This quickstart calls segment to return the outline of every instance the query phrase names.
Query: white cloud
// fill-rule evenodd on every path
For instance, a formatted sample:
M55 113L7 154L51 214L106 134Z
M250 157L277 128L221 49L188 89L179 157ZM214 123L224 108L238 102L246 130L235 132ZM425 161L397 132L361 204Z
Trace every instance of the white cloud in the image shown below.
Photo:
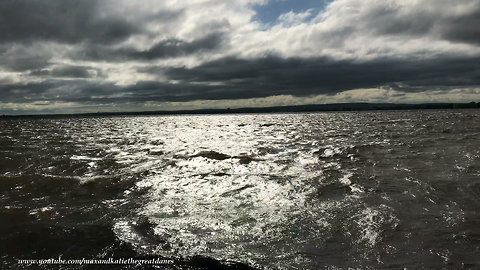
M312 16L313 9L309 9L303 12L297 13L296 13L292 11L280 15L278 19L279 23L284 26L288 27L294 25L300 24L305 22L310 16Z
M309 22L304 22L309 12L296 14L292 12L282 15L280 23L265 31L254 31L248 34L248 38L236 40L237 53L241 53L245 57L251 55L255 57L268 52L276 52L285 57L308 57L325 56L343 59L349 59L368 60L379 57L394 57L398 58L413 57L433 57L443 54L480 55L480 48L475 45L445 40L441 32L447 28L445 21L463 16L476 2L475 0L453 1L447 1L417 0L413 1L381 0L337 0L330 3L325 10L321 12ZM296 23L282 23L290 20Z

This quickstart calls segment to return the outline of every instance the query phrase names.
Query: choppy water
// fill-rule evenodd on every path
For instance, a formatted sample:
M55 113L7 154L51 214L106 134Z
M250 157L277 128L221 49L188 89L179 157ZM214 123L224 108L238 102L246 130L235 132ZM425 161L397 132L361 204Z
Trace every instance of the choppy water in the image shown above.
M480 261L480 111L476 110L452 111L361 112L341 113L136 117L37 119L0 120L0 254L3 266L15 268L14 262L19 258L45 258L62 256L66 258L99 258L113 256L159 256L176 259L175 269L199 266L190 258L209 257L221 262L232 261L260 269L379 268L479 268Z

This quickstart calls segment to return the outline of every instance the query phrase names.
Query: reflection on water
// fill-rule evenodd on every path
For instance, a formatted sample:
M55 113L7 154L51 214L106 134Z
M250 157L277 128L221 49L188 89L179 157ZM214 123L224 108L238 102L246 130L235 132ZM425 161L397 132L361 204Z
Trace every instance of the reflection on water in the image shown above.
M133 254L137 256L153 255L184 260L200 255L222 261L242 262L254 267L270 269L315 269L319 267L403 268L476 267L480 266L480 196L480 115L478 110L462 111L433 111L197 116L83 118L65 119L17 119L0 121L0 199L2 203L0 227L2 257L9 262L28 253L51 257L66 256L76 257Z

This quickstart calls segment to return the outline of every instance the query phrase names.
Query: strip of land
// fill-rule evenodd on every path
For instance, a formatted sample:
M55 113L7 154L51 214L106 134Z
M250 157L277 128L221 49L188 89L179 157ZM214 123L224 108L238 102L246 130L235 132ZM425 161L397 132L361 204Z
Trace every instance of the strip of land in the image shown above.
M324 104L301 105L289 106L261 107L214 109L185 110L171 111L149 111L127 112L103 112L91 113L69 114L41 114L19 115L1 115L0 118L15 118L22 117L33 118L56 117L89 117L131 115L171 115L194 114L229 114L252 113L283 113L306 112L350 111L398 110L411 110L434 109L457 109L480 108L480 102L472 102L468 103L435 103L413 104L376 103L346 103Z

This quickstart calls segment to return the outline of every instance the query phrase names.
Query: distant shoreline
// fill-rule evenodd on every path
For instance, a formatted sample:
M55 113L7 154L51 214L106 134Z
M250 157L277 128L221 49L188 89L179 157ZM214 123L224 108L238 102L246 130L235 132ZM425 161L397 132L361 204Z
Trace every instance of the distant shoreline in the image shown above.
M35 114L13 115L0 115L0 119L11 118L49 118L56 117L60 118L69 117L86 117L119 116L135 116L164 115L187 115L196 114L200 115L205 114L232 114L255 113L285 113L318 112L360 111L396 110L411 110L434 109L459 109L480 108L480 102L472 102L468 103L434 103L412 104L376 103L346 103L324 104L297 105L291 106L258 107L260 108L251 107L227 109L205 109L189 110L167 111L149 111L127 112L109 112L87 113L63 114Z

